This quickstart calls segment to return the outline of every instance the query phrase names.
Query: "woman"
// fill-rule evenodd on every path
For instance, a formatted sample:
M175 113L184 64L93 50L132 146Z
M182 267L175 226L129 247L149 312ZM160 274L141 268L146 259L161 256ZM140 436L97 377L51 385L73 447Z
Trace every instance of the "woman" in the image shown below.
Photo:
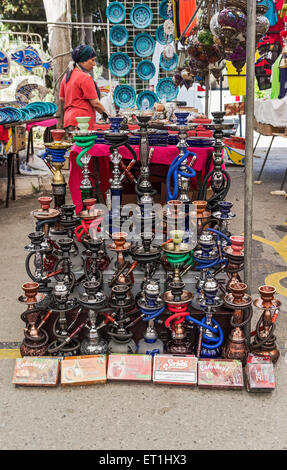
M60 99L64 104L64 128L69 132L76 129L78 125L75 117L90 116L89 129L92 130L95 128L95 117L96 111L104 116L104 120L108 117L104 107L101 103L99 98L99 90L95 82L92 77L92 70L96 63L96 54L94 49L88 45L80 45L72 51L72 58L74 63L70 66L69 70L62 81L60 89Z

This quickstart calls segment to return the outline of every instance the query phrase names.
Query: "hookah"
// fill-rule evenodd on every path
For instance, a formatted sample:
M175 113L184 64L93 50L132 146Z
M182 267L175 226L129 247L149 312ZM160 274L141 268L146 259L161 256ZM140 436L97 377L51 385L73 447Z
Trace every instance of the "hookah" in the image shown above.
M207 189L209 180L211 177L211 186L214 194L208 201L207 209L213 212L218 210L218 203L224 200L230 188L230 176L226 171L222 169L223 159L222 153L224 145L222 141L224 135L222 130L229 127L229 125L223 123L225 114L225 112L215 112L212 113L214 120L212 127L214 130L215 143L214 145L215 149L214 158L214 169L206 175L202 184L202 188L199 195L199 199L206 200Z
M55 205L55 209L59 209L65 204L66 188L66 184L65 179L61 171L65 163L65 157L67 150L71 148L71 144L62 141L65 134L64 130L61 131L57 129L57 133L50 131L54 142L45 144L46 151L42 158L45 163L52 173L53 175L53 181L52 186Z
M58 218L60 214L60 211L56 209L51 209L50 206L53 200L51 197L39 197L38 200L40 204L41 208L36 210L32 211L31 215L37 220L36 227L36 231L40 231L43 230L45 237L48 238L49 236L49 227L54 224L58 222Z
M74 321L68 326L67 317L68 314L73 312L78 304L77 299L69 299L69 290L67 286L64 282L58 282L55 286L53 290L52 305L51 309L53 313L57 313L57 317L53 325L53 333L56 339L48 346L48 353L54 356L76 356L79 354L80 346L80 342L77 336L78 334L86 324L88 320L80 325L74 332L70 334L70 331L74 325L79 315L79 311Z
M73 239L69 238L64 238L57 241L60 248L59 253L58 251L59 258L55 265L54 269L57 273L55 275L56 280L64 283L72 293L76 281L75 276L72 270L73 265L70 257L70 253L74 243Z
M260 298L255 299L253 303L255 307L263 311L257 323L253 341L251 345L251 350L256 356L269 357L274 364L278 361L280 354L279 350L276 344L276 336L274 335L275 325L278 316L281 302L273 297L277 290L272 286L265 285L258 288Z
M229 290L231 291L225 295L224 300L226 306L234 311L230 322L232 329L226 345L223 350L223 357L227 359L236 359L241 361L245 365L247 361L249 350L243 328L251 321L252 315L252 309L250 307L252 303L252 297L246 294L247 288L246 284L238 281L234 281L230 283ZM246 318L244 320L244 311L249 308L249 312Z
M105 354L107 353L108 345L106 341L99 335L99 330L106 326L107 321L115 321L113 317L111 317L107 314L103 314L108 316L102 323L97 326L97 320L99 310L105 307L107 299L104 293L100 291L101 285L99 282L92 281L88 281L83 284L85 291L80 297L79 302L81 306L88 309L88 316L89 320L86 326L88 333L82 341L80 351L81 355L90 355Z
M24 248L28 253L25 261L25 265L26 271L31 280L39 284L39 292L50 292L51 288L48 286L49 280L52 277L56 274L59 274L62 270L56 271L55 264L56 258L52 254L52 249L47 243L43 232L33 232L28 235L31 243ZM33 259L34 268L33 272L31 267L32 261ZM54 268L54 272L50 271Z
M244 269L244 236L230 236L231 246L228 246L223 249L224 255L228 261L227 265L225 269L229 280L228 279L226 289L228 293L231 283L238 282L242 282L241 278L239 273Z
M76 238L79 243L83 241L83 237L89 237L91 231L99 232L100 230L99 226L104 219L102 216L102 210L96 210L95 207L97 200L93 198L91 199L85 199L84 202L86 209L80 212L79 215L81 222L82 223L76 227L75 232Z
M127 292L128 299L133 297L130 290L134 282L133 271L137 265L137 263L133 263L133 265L129 262L125 260L125 254L128 253L131 247L131 243L126 241L128 234L124 232L114 232L112 235L113 244L108 245L109 250L117 254L117 259L115 263L115 267L116 271L114 274L112 279L109 283L109 287L111 288L115 285L124 285L129 287L129 292Z
M230 222L235 216L236 215L231 212L233 205L231 202L225 201L219 201L218 206L219 210L213 213L212 215L213 219L211 219L212 222L214 218L217 223L219 231L224 234L229 238L231 234L229 230L228 231L228 226Z
M156 192L153 188L149 180L150 172L149 165L153 151L153 149L149 150L148 131L148 124L152 117L147 115L143 116L138 115L137 119L140 130L136 132L140 135L140 149L139 147L141 165L140 174L136 186L136 192L138 199L139 204L141 208L145 205L153 206L153 198L156 194ZM145 218L147 215L145 213Z
M110 261L109 258L103 264L104 258L99 256L102 252L103 240L101 239L84 239L84 242L88 249L87 249L85 253L84 268L85 277L87 281L97 282L101 287L103 282L103 276L102 271L108 266Z
M115 285L112 289L111 299L109 304L112 309L116 311L116 315L115 316L116 320L108 331L108 334L111 338L108 345L108 353L110 354L114 353L127 354L135 354L137 349L135 342L132 338L133 334L128 330L141 320L141 316L137 317L134 321L131 321L130 316L135 314L138 310L132 309L135 305L134 300L130 297L128 295L130 288L129 286L123 284L121 285Z
M75 228L79 225L81 219L77 215L76 217L74 213L76 206L72 204L68 205L63 205L61 208L61 212L60 221L62 226L65 230L67 237L73 240L73 246L72 244L71 254L76 257L79 253L79 249L74 239L74 232Z
M190 187L189 182L190 178L194 178L196 176L196 172L191 168L197 158L196 154L187 150L187 139L189 127L187 123L187 118L190 114L186 112L181 113L179 112L175 114L177 119L177 123L174 129L178 130L179 136L179 142L177 146L179 149L179 154L170 166L167 177L167 201L177 199L184 204L191 204L191 200L189 194ZM174 181L174 192L171 194L172 177ZM192 157L191 163L187 164L187 158Z
M160 291L159 282L156 280L149 280L144 287L144 296L137 301L137 304L141 311L143 318L142 318L144 322L148 322L148 325L143 337L139 342L137 348L137 352L140 354L148 354L152 355L159 354L164 352L164 344L159 338L155 326L155 322L159 322L158 318L165 310L165 306L163 301L160 297Z
M196 211L197 227L197 233L200 234L203 230L205 225L209 224L210 222L211 213L210 212L206 210L207 205L207 201L193 201L191 205L195 206Z
M168 311L171 315L166 319L165 324L166 328L171 329L172 339L167 344L167 353L172 354L193 354L194 351L193 346L193 342L187 335L186 329L184 325L186 319L189 315L188 306L191 302L192 298L192 294L186 290L184 290L185 284L179 281L170 282L169 286L171 290L164 293L161 297L167 307Z
M194 251L194 260L196 264L195 270L200 271L200 276L197 280L197 288L198 296L194 305L195 309L199 307L203 298L203 289L206 281L208 277L209 269L219 267L218 271L222 270L222 264L227 265L227 260L222 256L221 245L221 239L223 239L226 243L231 244L230 239L220 232L214 229L209 229L203 231L200 236L198 241L199 249ZM216 234L217 239L214 238Z
M181 283L183 274L185 274L193 265L193 249L191 245L183 242L184 231L176 230L170 232L171 239L166 242L162 245L162 249L166 257L167 262L173 268L172 279L175 283ZM170 283L168 280L168 286Z
M92 131L86 130L86 125L81 122L81 118L75 118L77 119L80 130L72 132L73 140L76 145L82 149L77 157L76 161L78 165L82 170L83 178L80 185L81 196L83 202L87 199L93 198L94 188L90 180L90 176L89 165L91 157L88 152L92 149L96 142L97 138L96 131Z
M22 357L31 356L46 356L48 347L47 346L49 339L47 332L42 328L52 313L50 311L41 321L41 314L39 308L37 308L37 304L43 300L45 296L38 293L39 284L35 282L24 283L22 287L25 295L20 297L19 300L27 305L27 309L21 316L22 321L25 322L24 339L20 347L20 352Z

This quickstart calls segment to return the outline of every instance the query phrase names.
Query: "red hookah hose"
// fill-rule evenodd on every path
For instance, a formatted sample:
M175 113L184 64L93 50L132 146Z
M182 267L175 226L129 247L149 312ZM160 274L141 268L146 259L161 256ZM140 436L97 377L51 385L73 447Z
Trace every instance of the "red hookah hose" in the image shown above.
M184 323L186 317L190 315L190 312L187 311L187 304L177 306L168 304L168 310L174 313L165 321L165 325L168 329L170 326L170 322L174 321L173 328L177 325L180 324ZM176 321L173 320L177 319Z
M81 225L76 228L74 232L76 236L78 242L81 242L82 237L84 233L87 235L89 235L89 229L94 227L96 224L96 228L98 232L100 232L100 228L97 226L105 219L102 217L91 221L88 221L82 220Z

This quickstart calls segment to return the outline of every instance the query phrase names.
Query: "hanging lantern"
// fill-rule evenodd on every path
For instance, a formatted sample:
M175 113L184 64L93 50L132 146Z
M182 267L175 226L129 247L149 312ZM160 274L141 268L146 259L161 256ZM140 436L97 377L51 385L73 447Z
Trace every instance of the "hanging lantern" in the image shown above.
M247 13L247 0L225 0L225 6L226 8L235 7L240 9L245 13Z
M257 43L261 37L262 37L268 32L270 25L269 21L267 17L263 15L257 15L256 20L256 35Z
M264 15L268 10L269 9L269 5L268 0L256 0L256 13Z
M210 46L214 44L213 35L209 28L205 28L205 29L200 30L197 35L197 39L199 43L203 45Z
M232 28L238 33L245 32L247 27L247 18L244 12L243 13L240 9L232 7L228 9L226 8L219 12L218 19L218 23L221 27Z

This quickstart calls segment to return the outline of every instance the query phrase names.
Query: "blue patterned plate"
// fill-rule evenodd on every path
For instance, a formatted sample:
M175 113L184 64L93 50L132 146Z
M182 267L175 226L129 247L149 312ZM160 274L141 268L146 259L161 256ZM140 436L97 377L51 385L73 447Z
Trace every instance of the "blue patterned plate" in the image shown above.
M155 66L152 62L148 60L144 60L144 61L139 62L137 66L137 74L141 80L148 80L152 79L155 74L156 70Z
M146 33L141 33L137 35L136 35L133 42L133 48L136 54L140 57L147 57L152 55L155 47L155 42L153 38L150 34Z
M175 99L177 97L178 93L178 87L175 86L171 78L166 77L166 78L161 79L158 83L156 88L156 92L159 99L166 99L166 101L171 101Z
M4 110L1 109L0 112L0 123L1 125L7 123L8 117Z
M120 23L124 20L126 15L126 11L124 5L121 3L116 1L111 3L110 3L108 7L106 9L106 15L108 19L111 23Z
M156 33L156 39L161 45L165 45L170 44L173 40L174 39L173 35L168 35L170 36L165 35L164 31L164 27L165 26L161 25L157 28Z
M118 77L122 77L126 75L130 72L132 64L130 58L126 53L118 52L111 55L108 66L112 74Z
M160 65L164 70L168 71L172 71L177 67L178 61L178 55L175 53L171 59L166 59L162 53L160 57Z
M139 5L135 5L131 11L130 16L131 23L133 24L135 28L144 28L148 27L152 23L153 15L152 11L148 5L144 4L137 4Z
M159 13L161 17L165 20L169 19L168 10L168 0L164 0L160 3L159 8Z
M125 45L127 43L129 36L128 30L123 26L121 25L115 25L110 31L109 37L111 42L111 43L117 47L121 47Z
M15 108L11 107L5 107L3 110L6 114L9 120L6 122L16 122L21 120L21 114L19 110Z
M139 110L144 110L142 111L150 110L152 109L154 105L157 101L157 97L155 93L151 91L147 90L140 92L137 99L137 106ZM148 104L148 106L146 109L145 104L149 103ZM145 103L144 101L145 99Z
M113 96L115 105L121 108L133 108L136 100L136 95L135 91L131 86L127 85L120 85L115 88L114 94Z

